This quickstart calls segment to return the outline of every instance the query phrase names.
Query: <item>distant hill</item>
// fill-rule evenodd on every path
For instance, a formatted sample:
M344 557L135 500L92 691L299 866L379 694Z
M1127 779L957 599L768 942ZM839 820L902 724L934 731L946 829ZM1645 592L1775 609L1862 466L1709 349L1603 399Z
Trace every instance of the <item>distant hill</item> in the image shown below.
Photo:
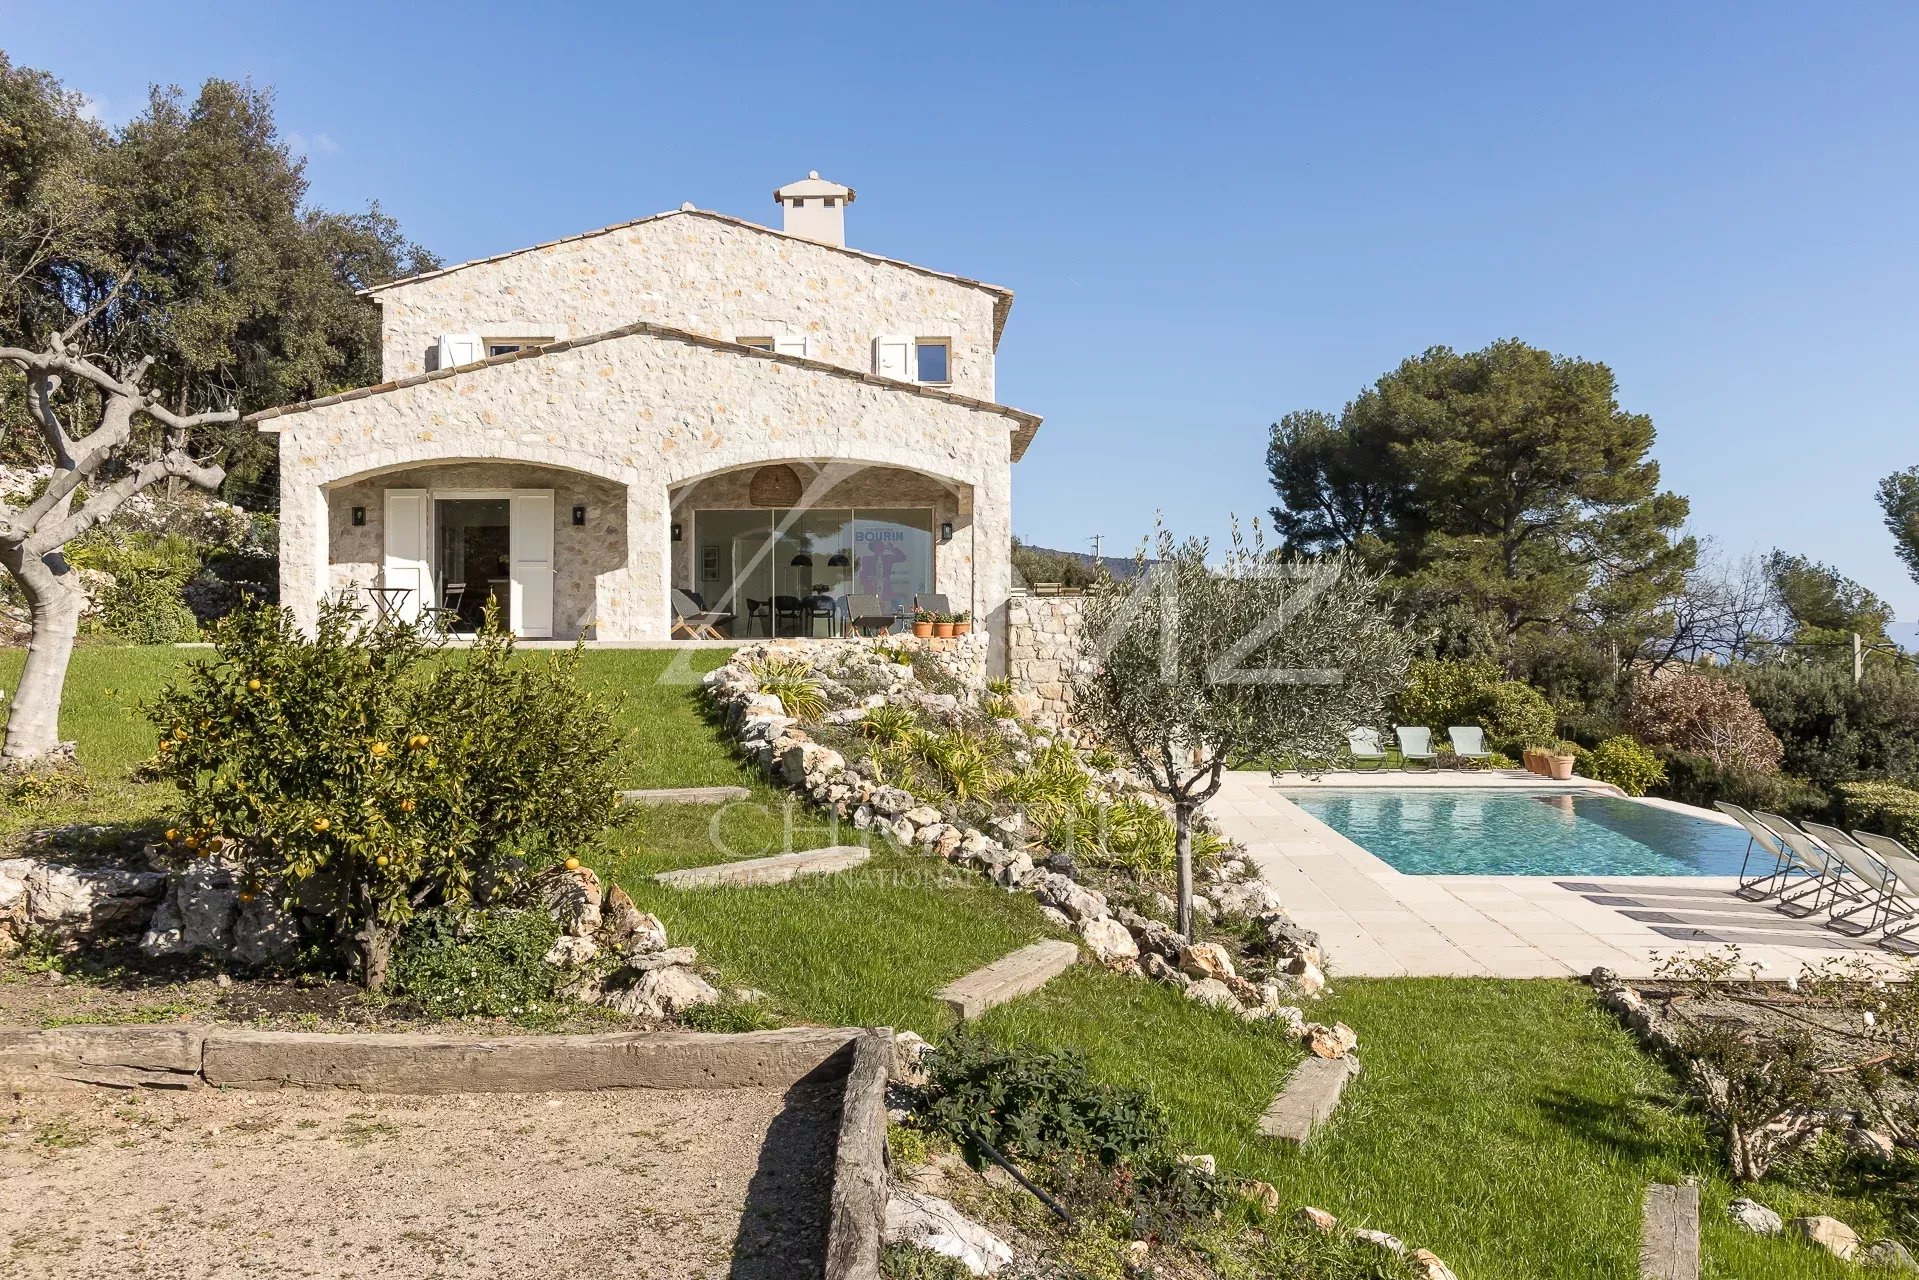
M1015 538L1013 552L1014 567L1026 582L1060 582L1070 586L1085 586L1093 579L1097 566L1102 566L1114 580L1126 580L1136 576L1140 566L1132 556L1103 556L1096 558L1089 553L1067 551L1030 545Z

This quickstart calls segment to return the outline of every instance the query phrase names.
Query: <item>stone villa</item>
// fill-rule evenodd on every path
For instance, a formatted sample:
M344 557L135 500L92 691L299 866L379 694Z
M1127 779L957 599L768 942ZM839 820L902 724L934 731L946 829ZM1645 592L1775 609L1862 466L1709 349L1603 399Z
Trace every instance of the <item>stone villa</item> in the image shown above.
M1013 299L1010 290L846 247L844 215L856 192L813 175L776 190L783 230L684 205L680 209L366 289L381 312L383 383L257 414L251 421L281 437L281 599L309 623L323 597L359 593L410 616L432 606L472 619L490 597L522 637L663 640L673 633L676 606L729 614L725 635L824 634L844 624L848 596L880 596L889 612L909 613L916 595L938 593L985 624L1000 653L1010 581L1010 477L1041 420L995 401L994 359Z

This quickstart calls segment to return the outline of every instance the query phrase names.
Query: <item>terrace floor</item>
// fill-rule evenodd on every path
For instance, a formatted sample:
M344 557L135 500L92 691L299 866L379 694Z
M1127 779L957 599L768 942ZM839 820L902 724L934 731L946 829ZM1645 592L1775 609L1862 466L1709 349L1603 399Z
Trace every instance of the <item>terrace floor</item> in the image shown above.
M1580 877L1404 874L1291 803L1265 772L1230 772L1209 808L1228 836L1238 841L1295 918L1319 933L1336 971L1347 976L1484 976L1507 978L1581 976L1602 965L1628 977L1650 977L1666 956L1721 952L1730 943L1772 979L1795 975L1806 963L1863 957L1895 968L1899 960L1886 950L1735 896L1731 877L1677 876ZM1518 770L1480 773L1371 773L1295 779L1301 785L1364 787L1479 787L1501 789L1605 789L1587 780L1556 784ZM1719 814L1688 808L1695 815L1725 822Z

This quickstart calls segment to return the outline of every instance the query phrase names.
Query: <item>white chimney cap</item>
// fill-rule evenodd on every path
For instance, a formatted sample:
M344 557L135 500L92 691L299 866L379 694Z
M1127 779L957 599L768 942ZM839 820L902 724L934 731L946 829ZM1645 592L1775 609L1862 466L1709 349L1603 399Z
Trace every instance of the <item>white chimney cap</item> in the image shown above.
M685 202L680 206L680 210L684 212L691 212L696 211L696 207L691 201Z
M824 197L836 197L843 203L852 203L856 197L855 189L820 178L818 171L810 171L807 178L790 183L774 191L775 202L786 206L791 200Z

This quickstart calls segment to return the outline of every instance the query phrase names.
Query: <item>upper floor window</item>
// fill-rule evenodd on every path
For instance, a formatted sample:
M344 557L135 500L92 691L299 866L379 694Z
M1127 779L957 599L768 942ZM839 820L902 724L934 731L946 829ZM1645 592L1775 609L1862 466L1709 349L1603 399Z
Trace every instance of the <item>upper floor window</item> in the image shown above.
M918 339L915 344L916 381L928 384L950 384L950 342L946 339Z
M812 354L810 339L804 335L781 335L776 337L744 336L734 339L739 344L759 350L809 358Z
M552 337L486 337L484 341L485 356L489 358L511 354L525 349L542 345L553 341Z
M951 340L946 338L914 338L906 336L884 335L874 340L874 371L884 377L930 385L949 385L951 381Z

